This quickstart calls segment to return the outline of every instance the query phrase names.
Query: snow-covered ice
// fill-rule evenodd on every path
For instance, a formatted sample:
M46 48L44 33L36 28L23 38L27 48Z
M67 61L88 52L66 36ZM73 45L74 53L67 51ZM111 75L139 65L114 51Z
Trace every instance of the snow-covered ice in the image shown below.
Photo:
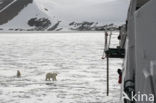
M104 36L103 33L59 33L61 34L53 33L39 33L25 34L18 33L14 34L1 34L0 37L0 103L88 103L92 102L97 103L119 103L120 95L120 86L118 83L118 78L117 69L121 67L122 59L110 59L110 95L108 98L106 95L106 61L101 59L103 51ZM45 81L45 74L48 72L58 72L57 81ZM16 73L17 69L21 71L22 77L20 78L16 78ZM113 45L117 45L118 41L116 40L117 34L113 39Z

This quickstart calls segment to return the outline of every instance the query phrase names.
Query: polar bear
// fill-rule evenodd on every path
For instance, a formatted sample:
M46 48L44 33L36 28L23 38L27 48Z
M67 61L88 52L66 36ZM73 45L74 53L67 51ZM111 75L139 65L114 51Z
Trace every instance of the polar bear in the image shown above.
M48 79L50 82L51 77L53 81L57 81L56 80L57 73L47 73L46 76L46 80L45 78L46 82Z
M19 70L17 70L17 76L16 74L17 78L19 78L21 77L21 74Z

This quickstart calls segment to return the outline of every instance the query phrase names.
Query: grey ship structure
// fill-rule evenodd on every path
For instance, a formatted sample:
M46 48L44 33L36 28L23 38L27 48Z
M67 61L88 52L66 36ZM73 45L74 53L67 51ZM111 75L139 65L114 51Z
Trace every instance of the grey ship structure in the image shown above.
M107 47L105 51L107 59L108 58L124 58L124 61L122 67L122 73L121 94L121 103L156 103L156 0L131 0L128 12L127 21L126 19L126 24L121 26L119 29L120 33L118 38L120 41L119 46L116 48L111 48ZM107 82L109 82L108 79Z
M156 0L131 0L130 6L129 8L127 20L126 25L121 27L120 31L121 39L120 46L121 48L125 48L126 51L125 56L123 67L122 82L122 94L127 94L126 95L122 95L122 98L124 103L156 103L155 96L156 98L156 48L155 43L156 45L156 12L155 14L156 6ZM127 98L123 98L124 97L129 97Z

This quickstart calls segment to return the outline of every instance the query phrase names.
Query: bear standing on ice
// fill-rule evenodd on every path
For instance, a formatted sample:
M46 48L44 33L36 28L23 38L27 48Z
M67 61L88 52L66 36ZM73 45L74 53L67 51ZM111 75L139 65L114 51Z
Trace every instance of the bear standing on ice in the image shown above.
M51 77L53 81L57 81L56 80L57 73L47 73L46 76L46 80L45 78L46 82L48 79L50 82Z
M19 70L17 70L17 76L16 74L17 78L19 78L21 77L21 74Z

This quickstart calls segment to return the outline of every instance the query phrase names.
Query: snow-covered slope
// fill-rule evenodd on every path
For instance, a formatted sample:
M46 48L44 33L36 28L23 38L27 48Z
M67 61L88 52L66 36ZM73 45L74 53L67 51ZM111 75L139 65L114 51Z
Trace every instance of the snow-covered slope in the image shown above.
M0 28L6 31L8 30L11 31L22 31L39 30L44 30L53 29L53 30L56 29L52 26L55 26L57 29L56 24L58 25L61 22L58 20L54 20L56 19L51 17L45 13L49 11L48 10L47 8L41 8L39 5L40 2L37 0L35 0L31 3L30 3L24 7L22 8L21 9L17 14L17 15L10 20L6 21L8 22L3 22L1 26L0 24ZM18 2L18 1L19 0L15 1ZM14 5L13 3L12 5ZM9 7L8 8L9 10Z
M108 4L112 2L113 6L117 5L121 5L119 3L115 2L113 2L115 0L107 1L100 1L96 3L93 0L81 2L77 0L65 0L67 1L61 0L2 0L0 3L0 31L61 31L59 30L66 31L72 30L85 31L89 31L104 30L102 29L105 24L109 24L113 22L115 21L110 20L111 22L105 22L108 21L107 18L110 14L110 12L108 15L106 9L101 8L104 6L99 6L97 9L95 5L103 5ZM102 14L107 14L107 16L106 16Z

